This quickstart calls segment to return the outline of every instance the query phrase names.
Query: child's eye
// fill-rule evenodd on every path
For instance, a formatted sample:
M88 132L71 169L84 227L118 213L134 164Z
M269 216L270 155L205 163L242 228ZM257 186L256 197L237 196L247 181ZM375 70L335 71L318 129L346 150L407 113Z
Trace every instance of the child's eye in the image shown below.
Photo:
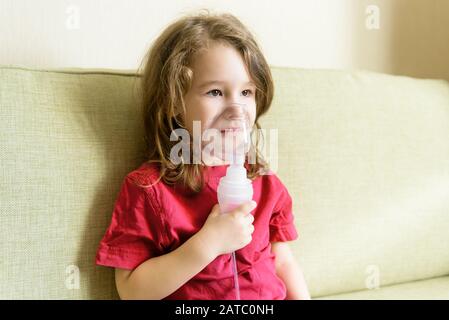
M207 95L211 95L215 97L219 94L221 94L221 91L217 89L212 89L214 90L209 90L211 91L207 92Z
M252 94L252 90L248 89L245 90L241 92L245 94L242 95L247 96L253 95Z

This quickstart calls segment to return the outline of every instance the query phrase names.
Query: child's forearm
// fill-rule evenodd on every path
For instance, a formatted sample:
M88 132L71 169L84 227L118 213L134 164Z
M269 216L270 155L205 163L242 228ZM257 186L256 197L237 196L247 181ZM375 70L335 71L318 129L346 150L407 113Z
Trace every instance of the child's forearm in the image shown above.
M311 299L305 279L302 271L297 262L294 259L283 264L277 271L277 275L282 279L286 286L287 290L287 300L309 300Z
M202 234L198 232L175 250L167 254L149 259L133 270L126 280L121 283L119 293L121 299L144 299L159 300L171 294L203 269L216 258L215 254L209 250L202 239Z

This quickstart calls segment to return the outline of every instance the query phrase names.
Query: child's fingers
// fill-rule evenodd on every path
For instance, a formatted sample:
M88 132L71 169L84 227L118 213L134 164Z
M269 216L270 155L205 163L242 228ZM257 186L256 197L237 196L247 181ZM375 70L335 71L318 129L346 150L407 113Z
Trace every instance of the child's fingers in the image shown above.
M219 213L221 212L219 204L218 203L214 205L211 211L211 213L215 213L213 214Z
M258 204L254 201L252 200L250 201L245 203L240 206L233 211L233 214L236 215L241 215L245 216L251 212L257 205Z
M255 218L254 217L251 213L249 213L245 216L249 221L251 224L253 222Z

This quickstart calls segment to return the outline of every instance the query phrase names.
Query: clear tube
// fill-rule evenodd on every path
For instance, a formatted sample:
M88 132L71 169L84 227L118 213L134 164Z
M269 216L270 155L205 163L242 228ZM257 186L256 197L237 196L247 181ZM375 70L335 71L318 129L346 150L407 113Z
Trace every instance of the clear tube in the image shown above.
M232 252L232 261L233 267L234 281L234 285L236 296L236 300L240 300L240 290L238 278L238 274L236 260L235 252Z

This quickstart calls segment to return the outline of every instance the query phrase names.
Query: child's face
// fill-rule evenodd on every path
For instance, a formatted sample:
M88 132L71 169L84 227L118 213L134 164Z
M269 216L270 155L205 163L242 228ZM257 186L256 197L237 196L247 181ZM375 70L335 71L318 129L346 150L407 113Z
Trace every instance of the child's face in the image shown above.
M185 123L186 127L191 135L193 132L193 120L201 121L201 128L202 132L207 129L216 129L220 130L242 126L238 119L247 118L249 122L249 129L251 129L255 121L256 109L256 104L255 97L256 89L247 71L246 66L241 56L235 48L220 43L216 43L209 48L197 53L193 58L191 67L193 71L193 76L191 88L184 97L186 106ZM211 81L218 81L215 83L208 83Z

